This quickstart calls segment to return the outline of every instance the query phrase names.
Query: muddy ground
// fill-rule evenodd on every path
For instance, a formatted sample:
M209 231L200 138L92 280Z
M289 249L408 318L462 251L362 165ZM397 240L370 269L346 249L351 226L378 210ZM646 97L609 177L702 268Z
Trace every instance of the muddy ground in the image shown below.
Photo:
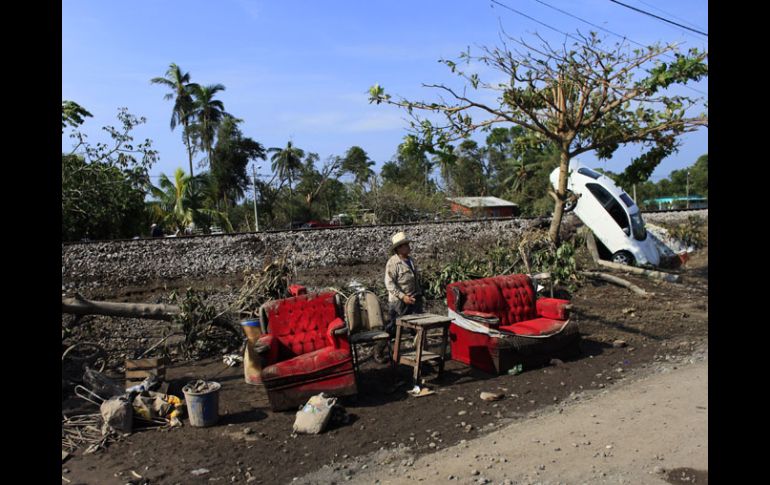
M582 337L582 355L515 375L489 376L450 360L440 381L433 372L425 374L428 384L437 394L416 399L407 395L411 367L402 366L397 377L385 366L366 358L359 380L359 397L342 402L349 416L348 423L335 425L319 436L292 436L293 412L274 413L266 407L265 397L243 382L241 367L226 368L218 355L195 362L175 362L168 371L171 392L180 392L182 385L195 378L214 379L221 383L219 425L209 428L194 428L187 423L178 429L139 431L95 454L73 456L62 465L62 475L71 483L105 484L146 483L288 483L325 466L346 470L357 457L390 451L397 467L415 458L480 435L549 408L564 406L648 373L661 363L687 362L708 344L708 248L698 251L681 271L683 282L675 284L629 275L622 276L655 295L644 300L627 290L608 283L586 280L571 294ZM120 331L110 330L101 316L79 328L78 332L92 332L91 339L108 342L104 335L126 333L127 337L114 336L124 348L130 340L139 348L151 345L159 323L115 318ZM370 286L379 282L381 268L372 266L317 270L297 275L296 281L309 287L342 286L353 277ZM128 301L164 301L174 285L167 282L153 287L118 289L105 287L85 296L97 299ZM225 295L234 292L238 281L197 282L196 287L216 287ZM94 412L80 399L64 400L63 411ZM505 392L506 399L494 403L479 400L480 391ZM433 302L429 309L439 314L447 311L442 302ZM626 341L626 347L613 347L614 340ZM203 468L209 471L197 476L190 472ZM352 478L355 473L351 467L343 476ZM393 382L405 383L393 391ZM190 282L179 282L180 289Z

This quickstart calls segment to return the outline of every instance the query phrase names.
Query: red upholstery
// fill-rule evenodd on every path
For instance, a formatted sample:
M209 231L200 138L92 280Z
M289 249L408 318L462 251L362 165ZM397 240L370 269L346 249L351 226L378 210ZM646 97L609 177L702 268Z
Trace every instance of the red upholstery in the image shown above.
M447 285L447 304L450 309L470 316L477 314L493 314L500 319L499 331L509 335L514 340L518 337L546 336L561 331L568 318L567 306L570 301L550 298L536 299L534 287L529 276L519 274L499 276L475 280L455 282ZM452 323L450 327L450 341L452 358L491 373L504 373L515 363L517 349L505 341L507 337L491 337L487 334L472 332ZM528 347L535 348L544 340L525 339ZM576 326L568 333L577 335ZM547 344L549 349L555 345Z
M567 300L551 298L541 298L536 301L538 315L549 318L565 320L568 319L566 306L570 302Z
M318 373L322 374L326 371L339 366L344 368L344 364L350 363L350 353L346 351L341 350L331 347L327 347L314 351L310 352L288 360L278 362L265 368L262 373L263 379L277 378Z
M289 409L304 403L311 395L323 392L338 396L356 394L356 389L349 343L346 335L335 335L335 330L347 328L340 315L341 311L336 302L334 292L307 294L271 302L265 305L268 333L259 339L257 345L269 346L264 354L262 376L273 410Z

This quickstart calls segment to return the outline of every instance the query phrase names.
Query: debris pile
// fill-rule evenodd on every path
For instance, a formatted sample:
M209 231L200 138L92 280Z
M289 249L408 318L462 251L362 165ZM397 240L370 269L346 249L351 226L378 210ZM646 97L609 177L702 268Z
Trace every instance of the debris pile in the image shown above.
M267 264L261 271L246 271L243 283L236 301L232 306L232 311L245 319L258 318L259 307L268 300L288 297L288 284L294 271L285 256Z
M75 386L75 395L85 401L98 407L99 412L70 416L62 413L62 451L70 455L78 449L86 447L83 454L93 453L130 434L138 427L170 428L182 425L181 420L185 409L183 400L176 396L154 391L163 385L155 376L151 376L138 385L123 389L111 379L92 369L86 369L83 382L91 388L80 385Z

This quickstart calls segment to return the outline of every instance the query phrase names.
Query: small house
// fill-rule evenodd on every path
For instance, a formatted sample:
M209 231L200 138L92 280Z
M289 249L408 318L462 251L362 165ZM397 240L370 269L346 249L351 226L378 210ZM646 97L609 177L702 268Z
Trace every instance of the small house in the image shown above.
M464 215L470 217L511 217L519 214L519 209L517 204L496 197L488 196L483 197L456 197L447 199L451 204L450 208L452 212Z

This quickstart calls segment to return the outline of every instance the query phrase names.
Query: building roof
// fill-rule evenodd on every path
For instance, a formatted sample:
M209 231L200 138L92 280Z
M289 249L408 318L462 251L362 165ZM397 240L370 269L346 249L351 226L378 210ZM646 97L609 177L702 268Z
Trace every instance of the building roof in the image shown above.
M517 207L517 204L495 197L487 196L489 197L464 197L446 198L450 201L467 208L486 207Z

